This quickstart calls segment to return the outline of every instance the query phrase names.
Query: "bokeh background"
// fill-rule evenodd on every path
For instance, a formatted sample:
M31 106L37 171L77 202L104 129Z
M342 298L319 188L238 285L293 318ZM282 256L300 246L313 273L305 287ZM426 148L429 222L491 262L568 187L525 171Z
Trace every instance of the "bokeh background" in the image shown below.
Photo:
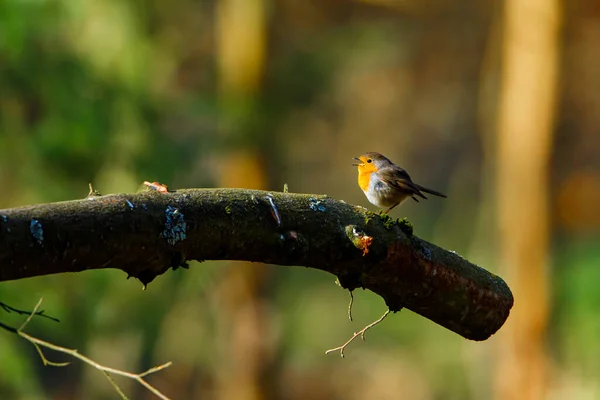
M406 204L392 212L393 217L409 217L418 236L457 252L506 279L516 297L512 314L500 332L483 343L470 342L406 310L392 316L347 350L347 358L323 354L386 310L383 301L369 292L355 291L354 323L346 319L347 293L334 284L334 277L320 271L236 262L207 262L164 274L142 292L140 283L113 269L0 283L0 300L19 308L32 308L43 295L43 308L62 323L35 319L28 328L33 335L78 350L107 366L138 372L170 360L173 366L150 377L150 382L173 399L600 399L600 7L598 1L522 0L490 1L458 0L171 0L0 0L0 208L85 197L90 182L103 193L136 192L143 180L159 181L172 187L239 187L281 190L286 182L292 191L324 194L371 208L357 186L351 158L367 151L380 151L408 170L417 182L446 193L449 199ZM114 399L117 395L101 373L75 360L66 368L44 367L32 346L14 335L0 331L0 397L4 399ZM155 398L134 381L114 378L132 399ZM1 313L2 322L18 326L22 318ZM69 360L61 354L47 353L53 361Z

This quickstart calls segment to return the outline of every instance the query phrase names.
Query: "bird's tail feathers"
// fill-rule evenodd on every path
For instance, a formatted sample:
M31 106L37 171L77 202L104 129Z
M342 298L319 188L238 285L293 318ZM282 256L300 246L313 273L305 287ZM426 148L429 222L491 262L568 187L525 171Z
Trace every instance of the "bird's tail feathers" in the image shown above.
M416 185L419 190L433 195L445 198L447 198L448 197L440 192L430 189L426 188L422 186L414 184Z

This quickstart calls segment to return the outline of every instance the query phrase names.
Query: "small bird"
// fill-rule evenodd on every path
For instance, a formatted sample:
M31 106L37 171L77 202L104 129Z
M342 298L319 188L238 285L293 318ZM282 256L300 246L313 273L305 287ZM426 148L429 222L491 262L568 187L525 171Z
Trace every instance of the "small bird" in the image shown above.
M418 196L424 199L428 199L422 192L445 198L448 197L440 192L423 187L417 184L412 181L408 173L381 154L376 152L369 152L360 156L353 158L359 162L351 165L358 167L358 184L366 196L369 202L381 208L388 208L385 212L387 214L395 207L409 197L418 202Z

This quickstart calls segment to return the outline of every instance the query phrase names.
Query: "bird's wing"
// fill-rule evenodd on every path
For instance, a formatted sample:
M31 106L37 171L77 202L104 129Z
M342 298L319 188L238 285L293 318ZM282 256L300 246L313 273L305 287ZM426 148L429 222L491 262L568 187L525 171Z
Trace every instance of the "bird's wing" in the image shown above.
M408 173L400 167L395 166L393 167L387 167L379 170L378 173L382 179L393 187L397 190L401 191L410 195L416 195L425 199L427 198L420 190L419 186L413 183Z

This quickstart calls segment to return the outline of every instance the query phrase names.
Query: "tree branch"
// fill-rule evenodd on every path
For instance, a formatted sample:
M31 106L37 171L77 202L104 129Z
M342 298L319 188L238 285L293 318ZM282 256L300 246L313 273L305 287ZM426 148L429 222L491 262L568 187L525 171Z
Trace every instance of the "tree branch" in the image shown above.
M342 287L352 290L361 287L380 295L392 312L407 308L469 339L485 340L503 326L513 304L513 294L502 279L450 252L414 236L410 224L323 196L238 189L190 189L167 193L149 192L89 197L85 199L4 210L0 210L0 281L4 281L64 272L77 272L90 269L117 268L138 279L145 285L170 268L187 267L187 260L243 260L290 266L305 266L329 272L337 276Z

